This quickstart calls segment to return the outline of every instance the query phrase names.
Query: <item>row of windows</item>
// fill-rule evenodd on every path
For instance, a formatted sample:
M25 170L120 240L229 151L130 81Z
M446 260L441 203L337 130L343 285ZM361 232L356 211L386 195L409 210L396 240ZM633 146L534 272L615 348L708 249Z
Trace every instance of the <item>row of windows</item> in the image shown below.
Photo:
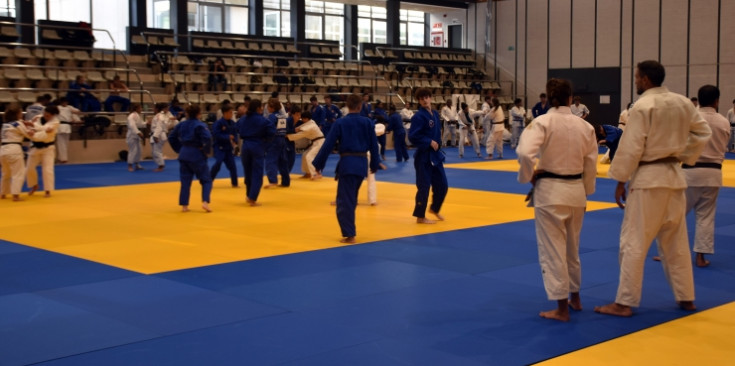
M128 1L92 0L34 0L36 19L45 19L76 22L80 21L91 22L95 28L104 28L108 30L115 41L114 47L125 50L126 28L128 24ZM187 22L189 31L222 32L236 34L248 34L249 26L249 0L190 0L187 4ZM305 38L309 39L339 41L344 52L344 19L345 5L340 3L306 0ZM387 43L386 7L358 5L358 42ZM264 36L291 37L290 0L263 0ZM400 44L424 47L425 14L419 11L400 10ZM152 28L173 29L170 0L147 0L147 26ZM96 32L95 37L97 41L94 47L103 48L113 48L113 41L103 32ZM4 12L11 16L15 17L15 0L0 0L0 15Z

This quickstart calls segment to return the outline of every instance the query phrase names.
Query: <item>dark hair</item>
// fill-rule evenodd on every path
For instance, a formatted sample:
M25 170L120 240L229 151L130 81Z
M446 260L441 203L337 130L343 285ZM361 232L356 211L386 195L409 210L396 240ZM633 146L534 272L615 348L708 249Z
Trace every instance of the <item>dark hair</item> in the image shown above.
M57 104L62 104L69 101L68 100L66 97L60 97L59 99L58 97Z
M346 99L345 103L349 110L351 111L359 109L362 103L362 97L356 94L350 94Z
M262 107L262 101L258 99L254 99L249 102L247 112L247 116L255 115L258 114L258 109Z
M4 121L7 123L16 121L20 119L22 111L19 106L15 105L8 107L5 111L4 117Z
M46 99L45 95L38 95L36 98L36 102L41 103L43 103Z
M388 112L395 112L396 110L396 106L393 104L389 104L388 110L390 111Z
M484 98L485 101L489 100L490 99L491 101L492 97L491 95L486 95Z
M201 112L200 106L197 104L192 104L186 108L186 114L189 119L193 119L198 117Z
M249 101L247 102L251 101L251 98L248 96L244 96L243 99L243 101Z
M541 93L539 97L542 98L546 98L547 96L547 94L545 93Z
M138 103L131 103L129 107L129 111L132 112L133 112L138 108L140 107L140 104Z
M581 97L579 96L574 96L573 99L575 101L580 101L581 103Z
M167 104L165 103L156 103L154 107L156 111L160 111L159 112L163 110L167 107Z
M698 102L698 98L696 97L692 97L689 99L693 102Z
M515 103L516 105L522 103L522 99L518 98L517 97L514 101L514 105Z
M233 106L230 104L226 104L221 107L221 111L223 114L225 113L233 110Z
M57 115L59 114L59 110L57 106L53 105L48 105L50 106L45 107L44 111L53 115Z
M431 97L432 95L431 91L427 88L418 88L416 92L415 93L415 99L420 100L427 97Z
M652 84L657 87L662 85L665 78L665 70L663 66L658 61L650 60L637 63L637 67L640 77L647 77Z
M553 78L547 81L546 87L546 91L549 96L550 103L553 107L568 106L569 104L569 99L572 93L571 83L567 80L555 78Z
M277 91L273 91L271 94L271 98L278 98L279 94L279 92Z
M274 112L280 110L281 104L279 100L277 98L273 97L269 99L267 103L267 107L273 108Z
M226 105L231 103L232 102L228 99L224 99L221 103L222 106Z
M310 111L308 110L306 110L301 113L302 120L304 118L311 119L312 115Z
M498 98L492 98L492 102L494 106L493 111L498 111L496 110L500 107L500 103Z
M302 108L299 105L295 104L291 106L290 111L291 114L300 113L302 112Z
M469 106L464 102L462 102L461 105L461 110L463 110L467 108Z
M698 91L698 95L700 106L705 107L710 107L714 105L720 96L720 90L716 86L710 85L703 85Z
M315 96L312 96L310 99L311 102L316 101L319 99Z
M376 107L382 106L382 101L378 99L376 99L374 103L374 107L378 108Z

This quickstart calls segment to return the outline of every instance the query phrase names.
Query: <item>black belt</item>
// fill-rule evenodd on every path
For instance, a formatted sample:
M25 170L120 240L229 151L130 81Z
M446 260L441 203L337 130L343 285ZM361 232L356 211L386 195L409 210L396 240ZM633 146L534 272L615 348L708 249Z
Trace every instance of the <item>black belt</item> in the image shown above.
M693 165L683 164L682 163L682 168L684 169L699 168L712 168L721 170L722 168L722 164L718 163L706 162L698 162Z
M60 120L60 124L64 124L71 125L71 122L61 121Z
M326 138L323 136L319 137L318 137L314 139L311 139L312 144L313 142Z
M32 141L32 147L37 148L46 148L55 144L55 140L49 143Z
M197 148L201 148L202 146L202 145L198 143L188 142L183 142L182 145L183 146Z
M452 124L458 124L458 121L454 120L455 121L447 121L447 123Z
M10 145L14 144L21 145L23 144L20 142L2 142L1 145Z
M363 152L362 153L358 152L342 152L341 154L340 152L340 157L354 156L357 157L367 157L367 153Z
M641 166L654 164L675 163L679 163L679 162L678 158L674 157L664 157L666 158L662 158L651 161L640 161L638 165Z
M492 122L493 125L498 124L504 124L504 122Z
M535 175L536 180L546 178L554 178L568 180L573 180L580 179L582 178L582 174L565 175L561 175L550 172L542 172Z

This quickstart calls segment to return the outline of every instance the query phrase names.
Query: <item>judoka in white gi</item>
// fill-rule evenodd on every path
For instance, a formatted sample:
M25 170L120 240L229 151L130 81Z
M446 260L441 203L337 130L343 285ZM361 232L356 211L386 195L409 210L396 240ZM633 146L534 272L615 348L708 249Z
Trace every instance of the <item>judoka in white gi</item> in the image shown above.
M5 110L4 118L5 122L2 126L2 146L0 146L0 164L2 167L2 176L0 186L1 199L5 199L8 194L11 194L13 201L21 201L20 195L25 178L26 172L22 147L23 139L30 139L34 131L21 119L22 113L19 107L11 106Z
M693 275L685 219L686 199L685 194L686 180L679 161L693 166L711 135L710 128L688 99L661 86L665 77L664 67L656 61L645 61L638 64L635 74L635 85L640 98L629 112L629 120L620 142L615 158L611 164L608 175L618 181L615 193L616 202L624 211L620 241L620 278L615 302L594 308L596 312L619 316L632 316L632 307L638 307L640 303L645 260L652 241L657 238L659 252L663 260L663 268L679 307L685 310L695 310Z
M152 151L152 157L157 166L154 172L161 172L165 167L165 162L163 154L163 148L168 138L167 137L169 129L168 127L171 122L176 120L169 111L166 103L157 103L154 107L155 114L151 122L151 136L150 140Z
M458 114L460 142L458 149L460 158L463 158L464 152L465 141L468 137L478 158L482 157L476 130L474 125L475 123L475 118L483 115L483 111L470 110L467 104L463 102L461 105L461 110Z
M581 310L580 288L581 282L581 266L579 256L579 240L586 204L586 196L594 193L595 187L597 152L597 142L593 127L582 119L573 115L570 108L572 87L568 80L552 79L547 82L546 91L552 107L547 113L536 118L522 133L517 151L520 167L518 179L520 183L532 183L534 187L530 197L534 210L539 259L545 288L549 300L557 300L557 309L541 312L540 317L564 321L570 320L569 309Z
M59 111L57 107L52 105L45 108L43 114L34 117L33 124L34 133L31 138L32 146L28 154L27 166L26 170L27 174L27 184L30 188L29 195L31 195L39 188L38 183L38 175L36 169L40 162L42 169L42 175L45 197L49 197L55 186L55 174L54 170L55 154L55 145L54 143L60 122L58 118Z
M301 170L304 174L303 178L309 178L312 180L319 180L322 176L313 165L312 162L316 156L324 142L324 135L322 131L315 121L311 119L311 112L307 110L301 113L303 123L295 128L296 133L287 135L287 136L290 141L296 141L303 138L309 139L311 143L307 149L302 154Z
M140 114L142 110L140 104L134 103L131 106L131 112L127 118L127 127L126 142L128 146L128 155L127 159L128 165L128 169L131 173L136 170L142 170L143 168L140 164L141 159L142 141L144 134L140 129L145 128L145 123Z
M498 98L492 98L493 107L490 109L488 117L492 119L489 129L485 129L486 139L486 151L487 155L486 158L491 160L496 149L498 152L497 157L501 159L503 158L503 134L505 130L504 122L505 116L503 109L499 102Z

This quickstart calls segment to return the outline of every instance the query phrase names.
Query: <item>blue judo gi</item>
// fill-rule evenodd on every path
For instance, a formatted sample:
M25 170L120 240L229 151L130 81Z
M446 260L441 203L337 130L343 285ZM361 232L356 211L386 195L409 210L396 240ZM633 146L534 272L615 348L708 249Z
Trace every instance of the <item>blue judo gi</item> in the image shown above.
M405 161L409 161L409 157L405 141L406 133L400 113L395 112L389 116L387 122L386 133L393 131L394 146L397 162Z
M617 150L623 131L622 129L609 125L602 125L603 129L605 133L605 144L609 149L609 156L611 162L613 160Z
M431 142L435 140L441 147L441 125L438 112L421 107L414 115L411 120L411 126L408 133L409 140L416 148L414 155L414 164L416 172L416 179L417 193L415 199L415 207L413 216L424 219L429 196L429 189L433 194L430 210L438 214L448 191L448 181L443 167L444 153L440 150L435 151L431 146Z
M310 110L312 115L311 119L317 124L325 135L325 137L328 132L328 126L326 126L326 112L323 106L319 105L315 105L317 106L312 106Z
M207 156L211 149L212 145L212 137L207 126L201 121L197 119L190 119L177 124L173 131L169 135L168 139L171 146L179 155L181 188L179 198L179 205L185 206L189 206L190 190L192 181L194 176L198 179L202 187L202 202L210 202L210 195L212 188L212 180L207 163Z
M312 163L317 171L322 171L335 145L339 142L340 159L336 169L338 184L336 202L336 213L343 237L352 237L356 236L355 213L359 189L368 172L368 166L367 151L371 153L370 170L376 172L380 167L380 160L378 152L378 146L373 123L370 119L361 116L357 113L351 113L346 116L337 120L327 136L324 143Z
M288 131L287 124L287 120L288 116L277 112L269 115L268 120L276 129L275 137L271 141L268 146L266 152L266 174L270 184L277 184L279 173L281 176L281 186L287 187L290 186L290 172L288 159L287 142L288 140L286 136Z
M295 151L295 141L292 141L286 138L286 150L287 164L286 168L289 173L291 172L295 163L296 152ZM295 122L293 116L290 116L287 118L286 131L287 134L296 134L295 126Z
M216 177L223 162L230 173L231 185L234 187L238 186L237 177L237 171L235 162L233 142L236 144L238 140L235 124L232 120L228 120L221 118L214 123L212 130L214 139L213 146L215 161L211 169L211 176L213 181Z
M266 146L272 140L275 135L275 125L271 124L263 115L257 114L247 115L240 118L237 123L238 132L242 140L241 157L245 179L246 197L252 201L257 201L257 199L263 184L264 161Z
M343 117L342 112L339 107L333 104L328 105L324 105L323 107L325 115L324 119L325 121L325 126L322 130L325 136L327 135L329 130L336 120Z

